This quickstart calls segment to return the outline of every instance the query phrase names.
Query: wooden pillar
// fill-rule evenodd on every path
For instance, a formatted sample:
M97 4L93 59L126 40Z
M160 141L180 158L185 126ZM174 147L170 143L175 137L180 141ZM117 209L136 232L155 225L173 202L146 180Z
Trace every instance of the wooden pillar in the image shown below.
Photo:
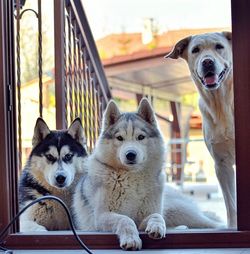
M182 162L182 144L178 143L176 144L172 144L171 147L171 153L172 171L172 175L173 173L172 179L178 183L180 183L181 179L181 175L183 171ZM171 101L170 104L173 117L173 120L171 126L171 139L180 139L181 137L180 123L179 119L180 103L175 102Z
M66 99L65 88L66 84L65 79L65 60L64 37L64 28L65 24L64 19L65 18L64 11L64 1L58 0L54 0L54 43L55 65L55 90L56 112L56 129L62 129L67 128L67 123L66 106L67 108Z
M0 146L1 144L0 155L1 160L0 169L0 177L1 181L0 188L0 198L1 202L0 209L0 232L5 227L18 211L18 204L17 200L18 196L18 189L17 185L18 173L17 144L16 127L16 110L15 105L16 105L15 82L15 60L14 15L14 6L12 1L0 1L0 123L1 121L0 130ZM18 228L17 223L10 228L7 233L13 233Z

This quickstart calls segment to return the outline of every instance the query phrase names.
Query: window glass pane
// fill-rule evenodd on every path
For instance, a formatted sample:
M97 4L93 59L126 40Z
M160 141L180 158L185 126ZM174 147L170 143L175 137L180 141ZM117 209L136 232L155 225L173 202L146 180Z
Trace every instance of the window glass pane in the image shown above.
M144 96L148 97L155 111L164 139L166 151L166 184L184 195L184 208L178 206L174 207L185 217L168 226L172 228L181 225L186 225L192 228L222 227L227 221L227 213L222 190L217 177L211 152L217 162L220 173L226 161L232 159L231 165L234 165L233 128L233 114L230 104L232 100L217 96L225 86L231 71L230 59L223 60L221 56L231 53L229 33L223 35L221 31L231 31L230 0L202 2L197 0L159 1L127 1L123 2L110 0L86 0L83 4L87 15L114 99L122 112L137 110L139 100ZM20 20L20 31L15 31L20 33L20 48L16 48L18 54L22 63L17 70L21 96L21 105L19 122L19 154L24 166L32 149L33 129L39 112L39 55L37 17L31 12L26 12ZM42 1L42 39L43 97L43 116L50 129L55 129L54 41L52 0ZM194 84L195 77L191 77L189 69L183 55L178 59L164 59L165 55L171 52L177 42L192 35L218 32L214 39L208 36L205 47L199 40L190 50L191 38L182 50L193 56L203 50L207 50L200 59L200 67L192 62L192 70L198 76L200 84ZM90 66L87 72L74 72L75 65L81 67L88 58L83 50L80 59L74 54L82 49L74 45L76 33L73 23L69 23L72 13L66 11L65 28L65 37L70 38L65 45L65 53L72 53L72 58L67 58L65 71L74 75L73 80L85 80L87 75L91 75ZM92 148L100 128L99 122L91 112L82 117L83 124L89 126L85 133L88 146ZM83 107L100 110L96 118L101 117L102 111L97 100L87 100L88 96L93 96L93 90L83 91L86 96L82 100ZM235 227L236 214L233 214L233 204L229 202L235 194L232 186L222 186L227 195L231 222L230 226ZM41 184L42 194L49 190L53 184L43 171L43 180L35 179ZM30 8L38 12L37 2L27 0L22 10ZM205 145L202 129L202 121L206 117L207 135L207 146ZM197 213L196 206L189 207L190 203L186 198L191 198L202 210L210 213ZM46 158L48 169L58 155L49 153ZM69 97L81 99L80 93L74 93L70 88L66 92ZM227 173L222 176L221 182L233 185L234 179L226 179ZM171 206L177 200L176 196L171 196L172 200L167 197L165 202ZM69 104L67 113L70 119L72 110L76 113L77 108ZM203 98L203 119L198 103L199 97ZM208 152L211 143L219 143ZM172 216L170 206L166 216ZM221 217L220 225L214 215ZM201 221L195 220L198 215ZM232 96L229 92L224 96ZM220 140L224 134L226 139ZM66 80L70 82L70 76ZM53 229L64 229L60 227Z
M152 101L156 112L167 119L175 121L170 102L175 100L179 113L179 132L174 129L173 125L162 118L158 118L166 142L167 154L167 162L166 166L167 182L188 196L192 197L202 210L215 213L222 219L223 223L227 224L227 213L222 190L217 177L213 159L205 143L202 128L202 116L198 103L200 97L186 61L180 58L176 60L168 59L163 60L163 56L171 51L178 41L191 35L227 31L231 31L231 6L228 0L218 2L212 1L205 4L201 1L162 1L142 3L138 1L127 1L123 3L111 1L85 1L84 5L97 45L114 97L123 111L136 110L136 93L149 97ZM214 125L207 128L215 130L206 137L214 140L213 135L217 135L214 142L222 142L223 148L214 148L222 159L224 153L230 153L226 160L232 159L226 171L233 171L231 167L234 163L234 145L225 141L220 141L222 135L229 135L233 140L233 113L230 105L226 105L224 110L217 114ZM210 96L205 111L216 110L221 110L218 102L227 99ZM233 179L227 181L225 176L221 176L223 182L228 182L227 200L231 200L234 194ZM236 226L235 204L230 204L231 222L230 226ZM213 94L222 89L207 91L205 85L201 84L202 91ZM230 41L222 37L217 39L219 44L225 42L230 48ZM207 78L203 78L212 84L213 78L218 78L210 73ZM214 134L219 128L220 124L225 126L220 134ZM218 74L223 76L224 66L216 70ZM214 51L220 51L215 47L220 47L213 42ZM226 128L230 129L231 133L227 133ZM225 164L217 167L224 168ZM221 118L227 118L226 122ZM221 172L224 169L217 169Z

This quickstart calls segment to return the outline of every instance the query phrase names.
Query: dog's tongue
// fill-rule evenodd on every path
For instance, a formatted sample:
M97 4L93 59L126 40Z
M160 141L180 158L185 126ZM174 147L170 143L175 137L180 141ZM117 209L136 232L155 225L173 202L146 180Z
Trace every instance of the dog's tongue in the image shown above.
M212 75L214 76L204 77L204 81L206 85L212 85L216 83L217 83L218 77L218 75L216 74Z

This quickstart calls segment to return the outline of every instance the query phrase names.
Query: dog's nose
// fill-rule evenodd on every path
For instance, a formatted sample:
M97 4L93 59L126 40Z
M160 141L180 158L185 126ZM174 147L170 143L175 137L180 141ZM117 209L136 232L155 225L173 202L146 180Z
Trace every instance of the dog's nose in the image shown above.
M213 66L214 65L214 61L210 58L206 58L202 61L202 65L204 68L208 68Z
M57 182L59 185L63 185L65 183L66 177L63 173L59 173L61 174L58 174L55 178Z
M126 152L126 157L128 161L133 162L136 158L137 154L136 151L132 150L130 150Z

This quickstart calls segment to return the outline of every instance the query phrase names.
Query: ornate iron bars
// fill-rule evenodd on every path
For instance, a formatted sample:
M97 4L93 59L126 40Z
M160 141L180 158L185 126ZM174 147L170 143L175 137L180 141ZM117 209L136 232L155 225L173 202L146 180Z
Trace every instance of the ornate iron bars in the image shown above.
M54 0L55 22L55 46L56 93L56 100L57 104L56 108L57 120L57 124L58 128L66 128L71 121L76 117L80 117L84 127L88 148L92 150L100 130L100 125L102 113L105 107L107 102L111 97L110 91L108 85L91 32L81 1L77 0L66 1ZM64 100L63 104L60 100Z
M69 123L76 117L80 117L84 126L88 149L92 150L100 130L100 123L102 114L107 102L111 97L110 91L108 85L96 47L85 13L82 4L80 0L54 0L54 47L55 69L55 82L56 126L58 129L67 128ZM42 78L43 72L43 59L42 55L45 51L43 53L42 26L43 22L42 17L42 0L37 0L37 6L36 10L27 7L29 1L19 0L15 0L14 4L15 8L16 32L16 78L17 100L18 143L19 169L22 169L22 123L23 119L22 112L22 83L22 65L20 37L26 35L21 33L21 19L26 12L33 13L37 22L37 62L31 63L38 66L37 71L39 91L39 105L38 116L43 117L43 110L45 105L43 100L44 86Z
M17 98L17 112L18 134L18 146L19 154L18 152L19 160L19 169L23 168L22 167L22 124L21 101L21 57L20 38L21 34L20 29L20 22L24 14L28 12L34 13L37 20L38 29L38 69L39 91L39 116L42 117L43 115L43 102L42 73L43 75L42 66L43 61L42 56L42 17L41 0L37 0L37 11L29 8L22 10L25 4L26 0L15 0L14 3L15 8L16 30L16 76Z

